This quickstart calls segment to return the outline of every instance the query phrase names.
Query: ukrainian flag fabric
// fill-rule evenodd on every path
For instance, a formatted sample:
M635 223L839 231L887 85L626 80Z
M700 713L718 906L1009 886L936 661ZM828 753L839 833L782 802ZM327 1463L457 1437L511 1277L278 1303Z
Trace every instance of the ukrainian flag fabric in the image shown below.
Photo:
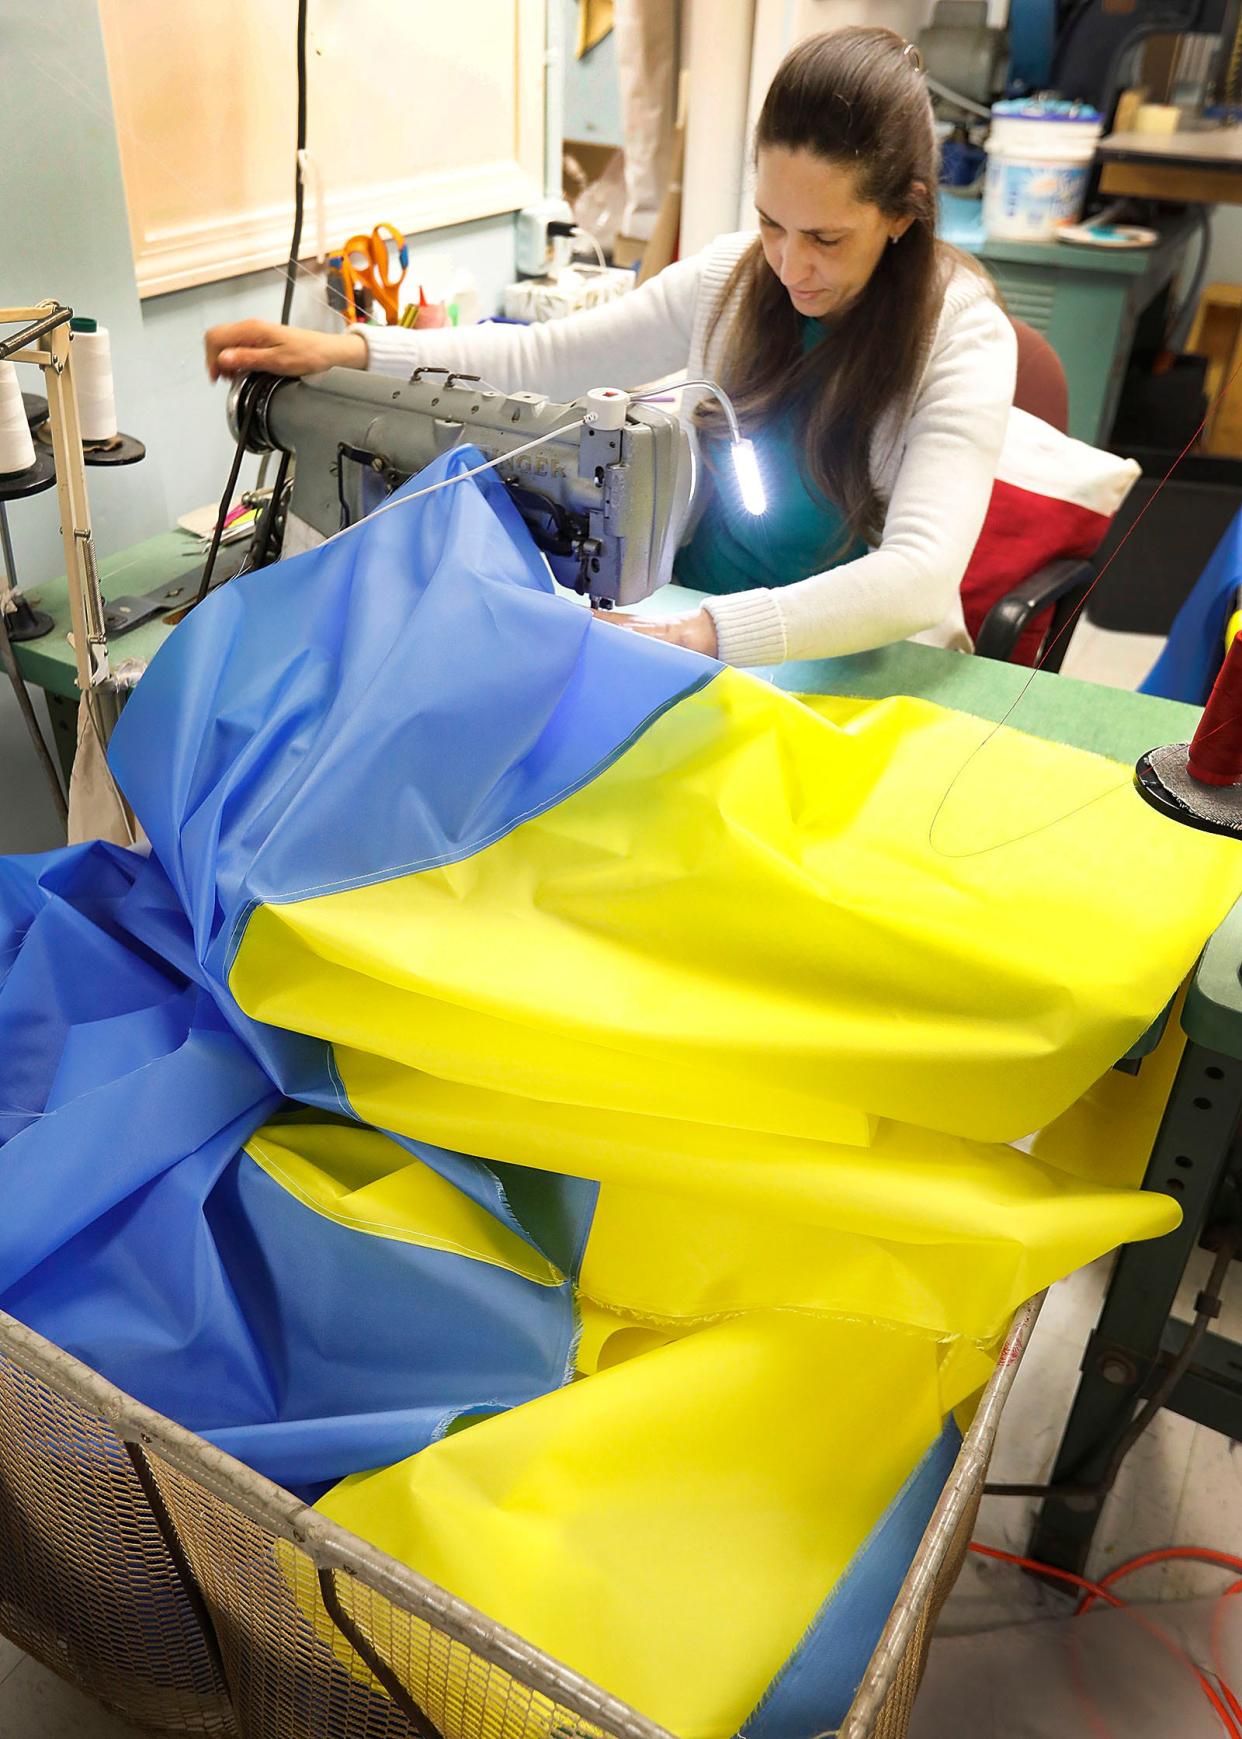
M1143 1154L1102 1152L1088 1094L1166 1004L1242 886L1237 846L1173 826L1144 805L1118 765L912 700L798 699L692 653L603 625L556 591L504 489L489 475L396 507L314 551L228 585L187 618L142 679L113 738L112 764L152 843L149 856L98 845L0 865L0 1306L688 1739L807 1739L842 1717L954 1458L958 1412L985 1382L1013 1308L1052 1280L1122 1241L1161 1234L1177 1208L1136 1188ZM419 486L469 466L461 450L436 461Z

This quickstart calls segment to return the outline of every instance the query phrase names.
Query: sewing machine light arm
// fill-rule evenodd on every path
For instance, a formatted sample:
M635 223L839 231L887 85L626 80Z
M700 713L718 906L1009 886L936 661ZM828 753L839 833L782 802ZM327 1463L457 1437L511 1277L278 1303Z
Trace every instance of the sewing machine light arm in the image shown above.
M752 442L742 434L732 401L720 384L706 377L678 383L679 388L700 388L708 391L716 398L729 424L731 435L731 448L736 478L743 506L753 515L762 515L766 510L766 494L756 452ZM640 403L655 398L655 393L630 395L632 402Z

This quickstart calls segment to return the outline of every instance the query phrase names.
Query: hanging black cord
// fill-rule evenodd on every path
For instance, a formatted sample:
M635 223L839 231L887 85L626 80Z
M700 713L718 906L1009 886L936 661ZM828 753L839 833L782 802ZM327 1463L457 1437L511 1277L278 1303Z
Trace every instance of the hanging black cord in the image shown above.
M238 435L229 476L220 502L211 542L201 581L191 607L197 606L207 595L230 506L244 456L255 401L253 395L247 395L240 422Z
M1166 1403L1189 1367L1212 1321L1221 1313L1221 1293L1242 1239L1242 1232L1235 1226L1222 1232L1208 1283L1196 1300L1196 1315L1175 1358L1169 1363L1152 1393L1125 1427L1110 1453L1100 1478L1086 1484L1072 1476L1058 1483L1024 1484L1012 1483L984 1484L985 1495L1007 1497L1091 1498L1101 1503L1111 1491L1126 1456ZM1094 1459L1099 1450L1093 1447L1079 1461L1082 1466ZM1155 1377L1157 1365L1150 1375Z
M282 304L281 324L288 324L300 251L304 209L304 193L301 154L305 149L307 138L307 92L306 57L308 0L298 0L296 39L297 100L294 222ZM239 475L251 418L252 399L243 413L229 477L221 502L202 578L192 606L202 603L209 589L227 516ZM264 545L268 542L266 532L270 524L270 516L264 523ZM282 462L281 475L282 484L285 467Z
M275 537L281 513L290 460L290 451L282 449L274 486L266 507L257 524L251 549L244 571L251 571L264 567L277 558L279 551L275 544Z
M287 325L290 317L294 287L300 251L304 209L304 187L301 156L307 145L307 91L306 58L308 0L298 0L296 35L297 103L294 222L281 313L281 325Z

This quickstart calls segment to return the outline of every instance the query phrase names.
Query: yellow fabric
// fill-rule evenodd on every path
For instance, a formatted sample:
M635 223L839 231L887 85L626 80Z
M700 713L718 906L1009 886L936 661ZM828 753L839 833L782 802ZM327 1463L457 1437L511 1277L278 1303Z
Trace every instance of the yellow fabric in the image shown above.
M519 1236L483 1210L423 1162L409 1155L376 1130L331 1123L300 1122L265 1126L245 1144L245 1150L263 1170L306 1207L352 1230L450 1252L499 1266L541 1285L559 1286L565 1277Z
M1227 624L1224 642L1226 650L1231 646L1238 633L1242 631L1242 608L1232 613Z
M1142 1180L1187 1040L1179 1019L1184 996L1178 996L1157 1048L1143 1060L1137 1076L1111 1069L1060 1117L1037 1135L1031 1149L1037 1159L1058 1167L1093 1165L1101 1181L1110 1180L1124 1185Z
M589 785L461 863L255 913L230 980L248 1014L330 1039L348 1103L368 1122L458 1150L606 1182L588 1275L610 1308L618 1295L600 1265L619 1191L638 1194L628 1218L658 1240L660 1212L682 1219L645 1268L638 1238L625 1303L665 1320L766 1303L772 1275L814 1276L815 1307L874 1311L942 1333L994 1336L1017 1302L1116 1241L1159 1233L1176 1219L1171 1203L1098 1182L1100 1155L1073 1149L1046 1163L998 1146L1056 1118L1124 1052L1172 992L1242 883L1237 845L1173 826L1143 803L1117 764L911 700L801 702L729 670L664 716ZM752 1213L771 1226L740 1262L685 1277L696 1203L705 1248L730 1248ZM734 1228L713 1247L708 1205Z
M580 59L600 42L612 30L614 22L614 0L578 0L578 20L576 57Z
M253 914L229 981L247 1014L328 1040L343 1092L357 1116L419 1140L602 1183L580 1277L580 1382L337 1488L320 1507L688 1739L728 1739L771 1680L952 1410L978 1390L1012 1309L1042 1286L1116 1244L1171 1229L1175 1202L1138 1190L1140 1136L1119 1156L1069 1110L1154 1019L1242 888L1237 845L1173 826L1136 797L1128 768L915 701L797 700L728 670L668 713L587 786L462 862ZM1006 1143L1054 1125L1029 1156Z
M990 726L915 700L845 703L804 705L737 671L724 671L704 690L674 707L589 785L460 863L259 911L250 920L230 982L247 1013L330 1038L349 1099L404 1107L404 1131L417 1134L422 1100L436 1079L477 1095L486 1121L491 1093L625 1118L626 1151L648 1150L653 1174L729 1129L761 1144L793 1138L864 1144L878 1115L982 1140L1015 1139L1051 1120L1125 1051L1175 988L1240 888L1237 845L1171 825L1139 799L1125 770L1100 758L1002 729L971 759ZM568 1151L557 1169L583 1170Z
M934 1437L958 1394L942 1385L938 1351L931 1341L878 1327L764 1312L731 1320L647 1353L439 1443L393 1468L347 1480L319 1503L324 1513L391 1552L630 1702L683 1739L722 1739L736 1731Z
M741 1178L748 1191L742 1200L626 1188L607 1181L601 1189L580 1279L583 1293L605 1308L665 1325L704 1320L738 1310L786 1306L854 1314L864 1311L939 1334L964 1334L983 1341L1000 1333L1014 1308L1046 1285L1117 1243L1158 1235L1175 1227L1180 1214L1170 1199L1112 1185L1092 1186L1071 1174L1090 1155L1075 1145L1063 1170L1011 1148L969 1143L886 1123L868 1152L821 1147L798 1166L753 1166ZM763 1184L786 1211L780 1215L763 1200Z

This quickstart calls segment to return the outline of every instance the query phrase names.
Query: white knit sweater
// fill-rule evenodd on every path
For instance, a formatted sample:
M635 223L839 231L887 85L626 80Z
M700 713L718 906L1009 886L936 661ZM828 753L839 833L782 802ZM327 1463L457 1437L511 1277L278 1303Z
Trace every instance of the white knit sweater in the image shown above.
M1013 394L1016 360L1014 332L981 276L962 268L950 280L925 372L907 418L889 419L872 441L872 474L886 511L880 546L855 560L780 588L760 588L705 600L716 624L720 658L738 665L760 665L858 652L909 637L968 648L958 589L983 523ZM707 327L731 271L754 234L727 235L612 303L576 316L527 326L493 325L422 332L387 326L362 327L372 369L405 377L419 364L477 374L503 391L537 390L556 400L572 400L596 384L635 387L678 373L712 376L725 341L731 310L727 309L707 350Z

